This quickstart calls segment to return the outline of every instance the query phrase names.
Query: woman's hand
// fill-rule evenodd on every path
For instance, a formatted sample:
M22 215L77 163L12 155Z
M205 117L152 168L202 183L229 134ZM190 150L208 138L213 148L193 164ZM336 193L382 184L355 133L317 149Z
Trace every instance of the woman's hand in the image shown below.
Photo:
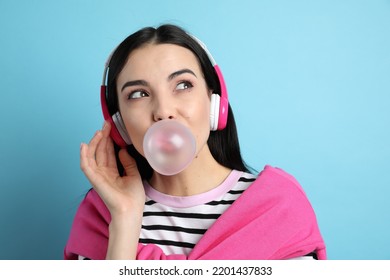
M118 171L114 150L113 142L109 136L111 127L109 123L105 122L101 131L97 131L89 144L82 143L80 152L81 160L81 169L89 180L93 187L98 193L110 211L112 218L116 216L122 216L134 211L138 212L143 210L145 199L145 195L141 177L138 171L135 160L123 148L119 153L119 158L126 172L125 176L121 177Z
M106 257L108 259L136 259L138 241L141 229L143 211L145 200L145 194L141 177L138 171L135 160L129 155L125 149L120 150L119 154L119 158L126 172L125 176L120 176L117 167L113 143L109 136L111 127L109 123L105 122L102 130L97 132L92 139L89 144L81 144L81 149L80 153L81 161L81 168L109 210L111 215L111 221L109 227L109 239Z

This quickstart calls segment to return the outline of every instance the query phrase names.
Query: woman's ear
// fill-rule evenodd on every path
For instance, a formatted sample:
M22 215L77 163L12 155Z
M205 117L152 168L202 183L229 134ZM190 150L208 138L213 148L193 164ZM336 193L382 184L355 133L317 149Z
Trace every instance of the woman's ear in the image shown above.
M208 91L208 95L211 100L211 97L213 93L213 89L209 89Z

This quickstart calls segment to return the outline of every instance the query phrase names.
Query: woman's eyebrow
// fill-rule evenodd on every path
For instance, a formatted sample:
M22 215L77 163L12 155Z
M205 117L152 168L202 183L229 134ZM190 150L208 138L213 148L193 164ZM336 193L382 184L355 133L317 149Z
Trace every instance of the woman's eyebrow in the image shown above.
M143 80L136 80L132 81L129 81L125 83L122 87L121 91L123 91L126 87L137 86L149 86L149 84L147 81ZM182 74L187 73L191 74L196 77L197 77L195 73L192 70L188 69L182 69L177 71L176 71L169 75L168 78L169 81Z
M147 86L149 85L147 81L143 80L135 80L133 81L129 81L125 83L122 87L121 91L123 91L126 87L135 86L139 86L139 85L143 86Z
M182 69L174 72L168 76L168 81L169 81L180 75L185 74L183 73L188 73L193 75L193 76L197 77L195 73L191 70L186 68L187 69Z

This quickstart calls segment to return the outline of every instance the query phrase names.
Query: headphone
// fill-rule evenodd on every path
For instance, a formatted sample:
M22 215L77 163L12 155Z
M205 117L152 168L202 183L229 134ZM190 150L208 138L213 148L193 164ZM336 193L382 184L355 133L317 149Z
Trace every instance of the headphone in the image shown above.
M203 49L207 55L215 70L220 83L221 95L212 92L211 98L210 119L210 131L222 130L226 127L228 115L228 96L225 82L221 71L211 54L204 43L194 36L190 35ZM119 111L111 116L108 109L107 102L107 84L106 84L109 68L109 66L112 56L116 49L113 50L109 56L105 64L103 75L103 79L101 87L101 103L104 119L111 124L110 136L116 144L122 148L132 144L131 140L129 136Z

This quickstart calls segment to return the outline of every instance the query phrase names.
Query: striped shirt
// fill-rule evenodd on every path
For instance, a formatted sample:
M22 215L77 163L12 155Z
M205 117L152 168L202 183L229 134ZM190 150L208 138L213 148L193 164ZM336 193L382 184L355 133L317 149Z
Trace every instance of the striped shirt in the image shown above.
M227 178L218 186L207 192L197 195L182 197L172 196L161 193L151 187L146 181L144 182L146 197L147 197L144 210L141 232L139 242L145 244L154 244L159 246L165 254L183 254L188 255L195 245L207 230L247 188L257 177L249 173L233 170Z

